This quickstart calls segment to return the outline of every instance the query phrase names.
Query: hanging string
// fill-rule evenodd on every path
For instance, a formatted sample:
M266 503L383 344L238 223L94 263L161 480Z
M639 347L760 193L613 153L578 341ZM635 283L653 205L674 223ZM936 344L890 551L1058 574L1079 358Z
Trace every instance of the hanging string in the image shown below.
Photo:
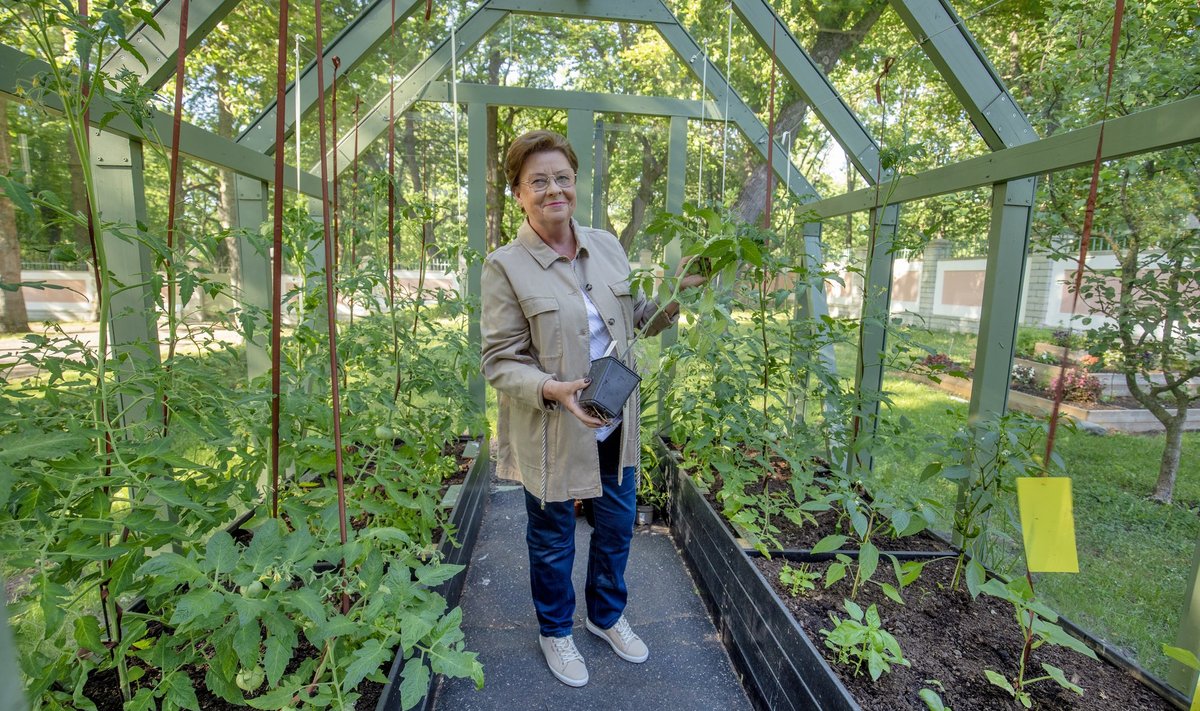
M359 232L358 225L359 156L359 115L362 102L361 97L356 95L353 113L354 129L354 153L352 161L352 188L350 221L351 225L349 258L352 270L356 262L356 249ZM353 319L353 307L351 313L351 323Z
M393 402L397 399L401 386L403 372L400 358L399 337L395 300L396 296L395 260L396 242L395 234L396 178L395 153L396 149L395 126L396 122L395 107L396 78L395 57L398 51L396 40L396 1L391 0L391 11L389 77L388 159L387 257L388 271L388 304L393 346L392 357L395 363ZM427 6L427 20L432 8L430 2Z
M721 200L724 204L726 185L726 174L728 154L728 146L729 102L732 91L731 66L732 44L733 8L732 1L727 4L727 31L726 70L725 74L726 88L724 98L722 136Z
M272 262L271 379L271 437L270 442L271 492L271 518L278 518L279 496L281 410L281 372L282 276L284 254L282 238L284 207L284 158L285 126L288 7L289 2L280 2L277 50L275 138L274 174Z
M395 122L395 55L396 51L395 36L395 25L396 21L395 0L391 0L391 48L389 68L388 163L387 228L388 299L389 310L394 313L396 288L395 279ZM393 332L393 342L394 352L398 357L398 340Z
M295 39L295 70L296 74L294 83L295 97L294 135L295 141L295 159L297 192L299 190L301 175L301 114L302 110L301 87L301 72L300 45L303 40L303 35L297 35ZM283 104L279 104L282 110Z
M320 158L325 279L328 344L330 356L330 378L335 464L339 521L340 542L344 548L348 539L342 446L340 388L339 369L337 347L336 296L333 268L333 246L331 228L330 201L328 177L326 125L325 121L322 10L322 0L315 0L315 47L317 71L318 101L318 135ZM340 599L343 614L348 613L350 604L348 596L344 591ZM344 555L341 564L344 569L345 561Z
M333 160L332 169L333 174L332 183L333 252L333 266L336 278L338 267L338 261L340 241L339 196L339 182L338 157L339 149L335 142L332 160ZM335 138L339 136L337 110L337 91L338 71L340 67L340 56L334 56L331 60L333 71L331 105L331 111L332 133Z
M179 199L178 190L181 176L180 145L183 93L185 80L187 28L189 9L189 0L181 0L176 65L174 99L170 153L168 201L168 213L166 233L167 241L164 265L167 277L168 354L164 368L165 379L169 385L177 343L176 310L177 289L174 262L177 209ZM164 387L161 400L163 435L167 436L170 420L169 398L168 387Z
M703 204L703 186L704 148L705 143L703 137L704 128L706 119L707 89L707 75L708 61L706 49L702 49L702 92L700 97L701 107L700 132L699 170L698 175L697 198L697 204Z
M1125 5L1124 0L1116 0L1115 5L1105 90L1100 126L1081 235L1079 256L1074 278L1071 314L1076 313L1094 220L1103 150L1105 128ZM1049 428L1043 462L1044 469L1049 464L1054 445L1061 405L1065 394L1065 378L1069 354L1069 345L1064 345L1059 370L1059 375L1054 388L1054 403L1050 417Z
M451 28L451 53L452 57L451 76L451 100L453 115L455 160L456 196L456 216L460 222L463 216L461 200L462 200L461 181L460 133L459 108L457 96L457 46L455 25L456 19L452 19ZM424 259L424 243L421 257Z
M777 69L776 50L776 31L777 23L773 23L772 30L771 58L772 62L771 67L769 97L767 139L767 168L763 228L769 230L771 225L773 182L774 170L773 166L775 118L775 94Z

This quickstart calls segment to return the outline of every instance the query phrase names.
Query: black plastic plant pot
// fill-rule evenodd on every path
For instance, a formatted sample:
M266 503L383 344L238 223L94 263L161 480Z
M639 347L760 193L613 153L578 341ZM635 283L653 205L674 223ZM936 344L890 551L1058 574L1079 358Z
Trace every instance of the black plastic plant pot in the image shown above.
M584 410L598 414L605 419L612 419L619 416L625 403L641 381L641 377L615 357L607 356L592 361L589 373L590 383L580 394L579 401Z

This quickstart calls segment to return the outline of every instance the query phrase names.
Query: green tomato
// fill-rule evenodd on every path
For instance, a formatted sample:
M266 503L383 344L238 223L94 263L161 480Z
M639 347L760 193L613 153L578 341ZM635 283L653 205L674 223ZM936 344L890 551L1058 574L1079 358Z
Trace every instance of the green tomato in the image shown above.
M383 440L391 440L395 438L395 433L392 428L384 425L376 426L374 434L375 434L376 438Z
M264 587L262 582L256 580L240 588L239 592L245 597L253 599L261 597L264 591Z
M257 665L249 669L242 669L236 674L235 681L236 685L243 690L249 692L253 691L260 687L265 679L265 672L261 666Z

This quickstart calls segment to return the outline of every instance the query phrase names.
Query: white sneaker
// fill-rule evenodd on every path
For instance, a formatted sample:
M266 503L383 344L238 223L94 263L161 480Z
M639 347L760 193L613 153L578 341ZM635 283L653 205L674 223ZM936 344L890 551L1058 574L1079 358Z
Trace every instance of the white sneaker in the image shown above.
M612 627L606 630L602 630L589 619L586 620L586 626L589 631L608 642L616 654L624 660L634 663L641 663L647 661L649 654L648 648L644 643L631 629L623 614Z
M583 658L577 649L571 635L563 637L547 637L539 635L539 643L549 668L553 675L561 682L572 687L581 687L587 684L589 680L587 669Z

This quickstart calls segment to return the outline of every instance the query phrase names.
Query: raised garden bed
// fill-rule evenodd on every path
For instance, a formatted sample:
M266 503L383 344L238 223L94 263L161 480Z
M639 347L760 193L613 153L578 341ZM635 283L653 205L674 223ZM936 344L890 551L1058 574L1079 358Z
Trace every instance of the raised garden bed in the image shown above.
M1062 402L1060 409L1061 413L1079 421L1107 429L1131 433L1155 433L1164 431L1163 427L1149 410L1137 408L1124 408L1105 405L1101 403L1096 407L1087 407L1077 403ZM899 376L911 381L939 389L965 399L971 398L972 383L970 379L944 375L940 375L940 382L936 382L922 375L901 371L895 371ZM1008 403L1010 409L1037 415L1048 414L1053 410L1053 401L1045 397L1010 389ZM1185 431L1200 430L1200 408L1190 408L1184 426Z
M1088 373L1098 380L1101 386L1103 397L1130 397L1130 392L1123 373L1101 371ZM1014 366L1021 366L1031 368L1034 372L1039 383L1047 385L1059 376L1060 364L1051 364L1020 358L1014 358ZM1165 377L1157 373L1152 373L1148 375L1137 375L1138 381L1147 387L1165 382ZM1192 383L1193 387L1200 386L1200 379L1193 379Z
M478 441L465 439L447 446L460 462L458 472L448 478L443 504L451 509L446 523L453 535L442 534L437 547L437 556L447 565L468 565L477 540L490 481L490 465L487 440ZM389 664L387 682L382 684L366 679L358 687L361 696L355 706L359 711L397 709L402 707L400 699L400 676L405 660L398 654ZM108 670L89 681L85 694L97 702L99 708L120 708L121 702L114 670ZM203 709L236 708L206 689L204 669L198 668L189 673ZM434 591L445 599L448 610L458 605L466 578L465 570L434 587ZM252 518L253 511L245 513L226 529L236 539L247 545L252 538L242 526ZM440 675L431 675L424 699L417 708L431 710ZM292 661L289 672L306 656L315 657L319 651L303 641ZM138 600L129 608L129 612L146 613L147 607L145 600ZM319 568L332 569L332 565L317 564ZM158 673L152 669L146 678Z
M806 611L792 615L797 601L783 599L768 576L775 578L782 558L802 559L803 552L792 552L765 559L744 549L689 476L680 472L673 457L660 442L671 493L672 534L757 709L926 709L917 696L921 688L934 688L923 674L941 674L942 698L952 708L1019 709L1014 699L987 683L982 671L985 667L1008 673L1020 649L1004 636L1007 626L1016 634L1011 606L989 598L966 603L966 593L946 594L936 561L925 566L931 570L904 592L911 600L905 611L917 616L893 629L910 659L928 658L932 664L881 678L882 685L863 684L847 674L846 681L828 662L818 628L829 627L828 610L840 607L843 590L820 591L828 600L818 604L801 603ZM1105 662L1093 662L1081 656L1065 660L1043 655L1040 660L1060 663L1070 674L1078 667L1100 675L1077 680L1087 690L1084 696L1061 694L1058 686L1032 687L1036 708L1071 709L1186 709L1188 700L1068 623L1066 627L1092 647ZM949 621L959 607L977 616L983 631L950 644ZM906 639L918 627L925 627L936 637L922 645ZM975 657L997 640L997 649L1011 649L1010 657ZM864 607L880 595L877 588L868 585L860 595ZM895 627L897 604L887 603L884 624ZM965 668L968 678L950 678L948 669ZM898 686L905 677L917 685Z
M464 480L459 489L454 501L449 521L455 532L453 538L444 535L437 549L444 562L450 564L469 565L478 537L489 490L490 466L488 441L485 437L474 449L474 456ZM400 708L400 676L404 660L397 655L390 667L387 682L380 690L376 711ZM466 579L466 569L440 585L434 590L445 599L449 610L458 605ZM425 711L432 710L441 675L432 675L423 704L417 706ZM467 443L467 456L471 456L471 445Z

